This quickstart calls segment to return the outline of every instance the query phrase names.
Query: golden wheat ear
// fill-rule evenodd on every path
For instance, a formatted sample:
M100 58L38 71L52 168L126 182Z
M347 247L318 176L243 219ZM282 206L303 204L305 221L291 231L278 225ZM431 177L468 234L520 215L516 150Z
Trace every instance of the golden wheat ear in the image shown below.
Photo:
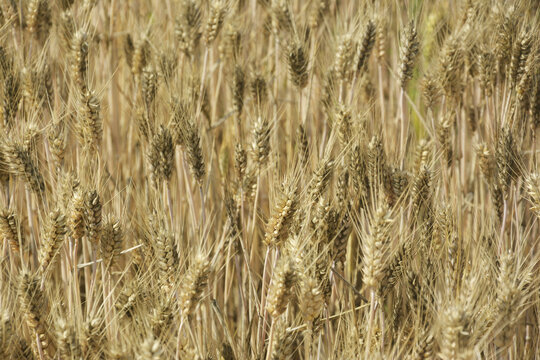
M108 271L112 271L112 268L118 260L122 248L124 233L119 221L113 216L107 216L102 225L102 231L100 239L100 250L105 266Z
M202 297L204 291L207 285L210 272L210 262L202 255L197 255L193 260L183 280L183 284L180 289L179 294L179 302L181 310L181 314L184 318L191 314L194 311Z
M152 139L148 155L148 158L153 179L157 182L166 181L170 180L174 167L174 153L175 149L172 135L168 128L161 126L159 130Z
M412 77L413 71L420 49L420 44L417 31L414 22L410 22L404 30L402 36L400 47L400 62L398 75L401 88L405 88L407 84Z
M54 346L51 341L49 332L50 328L47 322L46 300L43 292L40 288L40 279L36 276L28 272L24 272L20 276L17 293L22 313L31 332L32 348L36 358L49 358L49 351L54 354Z
M13 210L7 209L3 209L0 213L0 231L2 239L6 239L14 254L19 254L20 248L25 246L26 242L24 236L24 231L20 228L21 224L16 214Z
M64 318L58 318L56 326L56 337L57 347L59 355L64 358L73 359L77 359L82 358L82 350L75 327L67 322Z
M23 145L15 142L5 144L3 152L11 173L16 176L22 177L24 180L26 185L34 192L40 196L45 190L45 185L43 177L29 149Z
M44 278L51 269L58 256L59 251L65 238L67 232L66 217L59 209L50 212L42 241L40 249L39 258L41 274Z
M368 21L362 34L358 49L358 58L356 68L358 72L363 71L367 64L373 48L374 47L377 31L376 25L372 20L368 20Z
M246 78L245 73L242 67L238 63L234 67L232 86L233 98L233 107L235 111L238 118L241 116L243 110L244 102L244 96L246 85Z
M267 309L269 314L275 319L285 311L292 295L294 286L298 283L298 276L296 266L291 258L281 258L279 261L273 274L267 297Z
M271 247L280 246L283 242L288 234L289 229L298 205L297 190L295 184L286 184L279 196L276 202L266 226L265 243Z
M183 135L190 168L198 184L202 186L206 173L206 169L204 160L200 134L196 124L193 119L187 121L185 126Z
M308 70L309 61L307 52L305 46L299 41L291 41L287 45L287 49L286 54L289 71L290 76L294 85L300 89L306 87L308 80Z

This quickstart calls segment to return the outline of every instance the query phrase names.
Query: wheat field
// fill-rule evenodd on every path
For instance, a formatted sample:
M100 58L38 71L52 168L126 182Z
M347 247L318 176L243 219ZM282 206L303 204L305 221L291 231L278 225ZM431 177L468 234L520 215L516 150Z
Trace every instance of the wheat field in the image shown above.
M315 360L326 359L540 359L540 181L536 132L540 125L540 8L538 0L308 0L0 0L0 359L76 360L115 359Z

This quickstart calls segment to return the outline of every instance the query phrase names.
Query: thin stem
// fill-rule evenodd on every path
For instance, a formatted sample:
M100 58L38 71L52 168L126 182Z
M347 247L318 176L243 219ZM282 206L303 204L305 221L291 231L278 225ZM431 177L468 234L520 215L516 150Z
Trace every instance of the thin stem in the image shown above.
M369 357L371 345L371 341L375 311L375 301L376 303L375 294L375 290L372 289L370 292L370 308L368 322L367 332L367 336L365 346L365 358L368 359Z
M270 360L271 358L272 353L273 349L273 342L275 327L275 319L273 319L270 330L269 341L267 352L266 360Z
M165 187L166 195L168 203L170 219L171 227L171 228L174 232L174 221L173 206L171 192L170 185L170 181L166 181L164 185Z
M405 101L405 92L403 88L400 89L399 106L401 118L400 139L400 146L401 166L402 171L404 167L407 134L408 130L408 119L406 118Z
M379 92L379 99L381 114L381 118L382 128L385 129L385 108L384 99L383 78L382 69L382 65L379 61L378 68L378 72Z
M45 360L45 356L43 350L42 344L39 335L40 334L36 331L35 335L36 337L36 344L38 349L39 357L40 355L40 360Z
M205 209L205 196L204 196L202 184L199 187L199 191L201 203L201 235L204 230L206 220Z
M259 338L259 348L262 349L262 345L264 341L264 329L266 325L266 312L265 308L266 302L266 288L267 284L268 274L267 268L269 263L271 247L267 247L263 269L262 287L261 294L261 299L259 309L259 314L262 318L262 321L259 322L258 330Z
M179 360L180 349L181 345L181 336L185 318L186 317L182 315L180 322L179 329L178 327L177 344L175 360Z
M304 359L309 360L311 359L311 349L312 345L313 329L313 323L311 320L307 325L307 330L305 334L304 349L305 354L304 355Z

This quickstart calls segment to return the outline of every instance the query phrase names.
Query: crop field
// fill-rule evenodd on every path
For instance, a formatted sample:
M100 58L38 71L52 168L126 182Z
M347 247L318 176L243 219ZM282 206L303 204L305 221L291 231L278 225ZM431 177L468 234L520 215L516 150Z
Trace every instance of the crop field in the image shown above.
M0 360L170 360L479 359L540 360L540 181L537 131L540 126L540 2L529 0L0 0Z

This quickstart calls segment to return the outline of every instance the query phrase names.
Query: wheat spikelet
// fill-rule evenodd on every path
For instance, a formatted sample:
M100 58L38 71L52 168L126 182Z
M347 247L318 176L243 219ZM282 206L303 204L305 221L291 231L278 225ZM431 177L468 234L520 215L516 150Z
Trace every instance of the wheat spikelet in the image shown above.
M515 41L511 56L510 63L510 71L509 75L513 87L520 83L519 82L525 71L525 67L531 50L532 38L530 34L526 31L520 33Z
M351 35L348 34L343 36L339 41L339 44L336 51L336 55L334 63L334 68L339 79L343 81L348 79L350 77L352 69L352 65L354 60L357 45L352 39Z
M40 348L45 358L49 358L48 349L51 344L48 332L49 327L46 320L45 303L45 299L43 294L39 287L39 279L33 275L27 272L21 274L18 287L18 296L21 308L21 311L24 316L27 325L33 334L32 338L40 344L35 344L35 353L38 353L37 349Z
M147 65L150 60L151 56L151 51L150 44L149 40L145 34L144 34L139 41L129 46L129 50L131 54L128 58L128 63L131 63L131 70L134 76L138 79L142 73L142 69ZM131 39L130 37L127 39Z
M271 0L271 10L270 8L272 19L272 31L277 34L284 32L290 32L293 27L293 21L291 11L289 7L289 2L285 0Z
M152 139L148 156L153 178L157 181L169 181L171 177L174 166L174 152L175 150L172 136L168 128L161 126L159 130Z
M317 169L315 171L311 180L309 187L309 197L311 201L312 205L315 205L319 200L326 190L330 182L332 173L333 173L334 163L331 159L325 157L321 162Z
M203 255L199 254L193 260L186 275L184 276L183 283L179 292L179 302L182 316L186 317L194 311L200 300L207 285L210 272L210 265L207 259Z
M80 143L85 150L90 149L94 151L98 151L101 144L103 133L103 127L101 115L101 104L94 91L88 90L80 93L77 124L77 133Z
M266 227L265 242L269 246L279 246L283 241L287 235L297 207L297 201L298 203L296 186L293 184L285 184L276 202Z
M441 71L440 76L440 80L441 86L447 96L452 97L457 97L461 93L462 87L461 79L460 75L463 71L465 65L464 60L464 54L462 48L462 40L457 36L450 36L445 43L444 50L440 60L440 67Z
M308 23L311 28L316 28L320 25L323 18L329 9L329 2L326 0L317 0L312 5L310 10Z
M95 245L99 244L101 234L102 226L102 205L100 197L96 190L91 190L84 193L84 223L86 227L85 233L89 240Z
M157 265L160 272L160 279L163 288L169 288L173 285L174 276L176 273L178 260L178 256L173 235L162 231L161 230L157 236L155 245L156 247L156 252L159 256Z
M284 360L288 359L292 357L295 351L295 347L296 343L301 341L301 334L298 330L289 332L287 328L285 323L280 321L276 327L276 339L271 356L271 360Z
M193 120L187 120L185 128L184 126L183 135L184 138L183 143L185 144L186 150L188 156L188 160L192 173L200 186L203 182L206 171L202 150L201 139L196 124L191 121Z
M537 173L533 173L528 176L525 181L526 187L527 192L530 198L531 206L531 210L538 216L540 216L540 179Z
M496 68L495 57L492 53L487 51L482 51L478 56L478 62L480 77L480 85L486 96L492 96L493 86L495 81L496 73Z
M337 124L339 139L340 143L343 148L346 148L352 136L352 116L350 110L343 104L339 104L336 115L335 123Z
M485 143L477 144L476 151L477 156L479 159L479 166L481 170L482 174L486 180L491 181L493 174L494 176L495 166L494 159L489 149Z
M519 175L518 165L519 161L519 156L516 141L512 130L506 125L502 130L498 140L495 152L495 161L497 169L498 179L502 192L505 197L508 196L508 190L513 179Z
M88 36L85 31L81 29L75 32L72 37L70 42L71 56L71 75L83 95L86 91L87 87L86 81L88 62ZM66 32L72 31L73 29L66 30Z
M32 156L29 150L20 144L13 142L11 143L5 144L4 152L5 160L7 161L11 174L22 177L29 188L39 195L45 191L45 185L43 177Z
M259 116L256 120L253 127L252 141L251 148L254 160L256 163L259 169L266 163L268 156L270 152L270 127L266 118Z
M441 320L442 332L440 340L439 338L440 346L439 356L443 359L447 360L454 359L458 359L462 357L466 346L465 332L466 334L465 325L468 320L468 315L460 305L461 304L452 304L443 312Z
M440 88L438 83L435 77L431 74L427 74L424 78L422 85L422 92L424 103L427 108L432 109L436 106L440 97Z
M60 317L57 322L57 328L56 332L57 346L59 355L64 358L71 359L77 359L82 358L82 350L78 340L75 328L64 319Z
M210 12L207 21L205 31L205 36L206 44L209 45L215 40L221 30L226 12L226 3L220 0L216 0L211 3L210 8Z
M384 262L388 244L388 224L390 223L389 212L383 207L379 207L373 215L370 226L370 233L362 245L364 257L362 272L363 272L363 282L366 289L375 289L379 286L383 276Z
M20 224L15 212L9 209L3 209L0 213L0 231L2 238L7 240L9 245L14 253L19 253L20 247L19 242L20 240L24 247L25 243L22 230L20 232Z
M65 125L63 121L58 121L53 123L48 132L48 138L50 149L55 161L58 168L62 165L65 155L67 143Z
M197 2L193 0L183 0L181 4L180 16L176 19L175 26L175 32L176 38L180 45L180 48L189 56L193 56L200 37L201 15L201 11Z
M147 108L150 109L155 99L158 87L158 75L156 70L153 64L149 63L142 69L141 80L141 89L142 97Z
M288 44L287 55L287 59L289 70L290 76L294 85L301 89L307 86L308 78L308 63L309 59L304 45L298 41L290 41Z
M111 269L117 259L116 259L119 254L121 250L123 239L123 232L120 223L116 218L110 216L105 219L102 227L102 231L100 241L100 249L103 260L105 265L107 269Z
M3 122L4 126L10 128L12 125L16 115L22 95L20 74L12 70L3 80L4 98L2 102L2 114Z
M83 324L81 346L84 358L94 360L98 360L102 358L104 354L103 341L103 320L99 317L94 317L89 319Z
M405 29L402 36L402 40L400 46L400 64L398 76L399 76L401 88L405 88L412 75L413 68L415 64L419 51L419 47L420 45L416 28L412 21Z
M152 333L157 337L163 337L166 333L170 327L174 319L174 314L176 309L173 305L170 299L166 298L160 302L158 306L153 311L151 319Z
M293 287L297 282L297 272L293 260L290 258L281 258L279 261L274 271L269 289L268 288L267 303L267 309L270 315L275 319L285 311L291 296Z
M69 212L68 225L70 229L71 235L73 238L78 240L82 238L86 232L85 217L85 200L84 193L82 189L78 189L74 191L69 205Z
M235 23L230 23L225 26L223 38L219 46L220 56L222 59L232 61L236 63L240 56L242 48L242 34L238 27L240 27Z
M45 230L42 244L39 255L40 269L42 276L44 276L54 264L61 246L62 246L65 234L67 233L66 220L65 216L59 209L52 211L49 215L48 222Z
M132 285L131 284L124 287L118 296L115 303L115 307L118 312L119 316L131 318L134 314L135 308L139 301L143 299L142 292L139 288L139 284L136 283Z
M37 37L41 40L46 39L51 26L52 26L51 14L51 10L47 1L43 0L31 0L28 4L27 22L26 25L29 33Z
M495 51L497 59L497 64L498 72L504 75L506 72L506 67L511 60L512 46L516 30L516 17L514 9L511 9L511 11L499 14L496 26L496 46Z
M323 294L321 289L318 285L316 279L305 275L301 277L300 286L300 296L299 294L301 312L305 322L309 322L314 320L319 314L323 306L324 302Z
M356 67L358 72L362 71L367 64L370 55L374 45L377 31L375 23L371 20L369 20L362 35L358 48L358 58Z
M159 360L164 358L163 352L164 352L161 344L159 340L155 339L152 335L148 336L141 345L141 352L137 359L144 360Z

